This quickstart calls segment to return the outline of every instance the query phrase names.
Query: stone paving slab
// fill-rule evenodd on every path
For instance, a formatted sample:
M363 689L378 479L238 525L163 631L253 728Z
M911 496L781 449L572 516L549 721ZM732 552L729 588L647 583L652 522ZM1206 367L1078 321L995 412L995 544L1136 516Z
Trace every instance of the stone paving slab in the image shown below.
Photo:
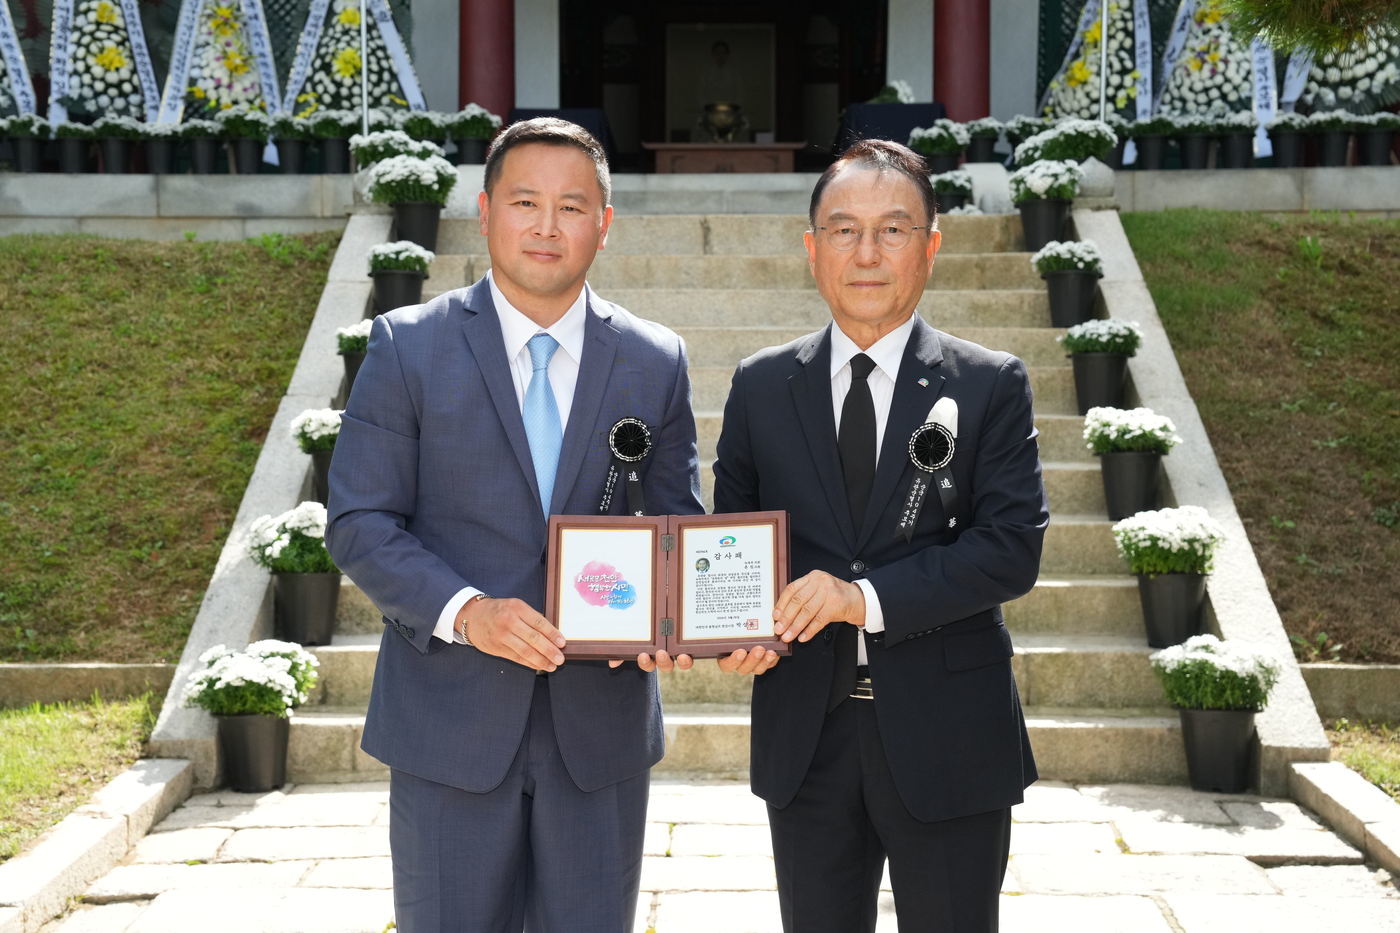
M371 856L387 856L390 852L388 827L364 826L360 827L304 827L280 829L247 829L238 831L222 848L220 858L226 861L249 860L264 861L296 859L347 858Z
M1029 823L1013 822L1010 846L1012 856L1024 854L1120 854L1121 850L1113 826L1105 823Z
M1202 855L1019 855L1011 861L1010 869L1027 893L1062 894L1132 894L1178 892L1277 894L1263 869L1242 856Z
M670 824L657 822L648 822L645 829L643 854L649 856L665 856L669 854L671 843L672 828Z
M1041 933L1058 930L1080 933L1169 933L1172 929L1157 903L1151 897L1122 895L1108 896L1070 896L1026 895L1014 897L1002 896L1000 908L1000 930L1004 933Z
M137 845L128 859L137 863L183 863L191 860L214 861L222 845L234 834L234 830L228 828L208 827L193 827L185 829L150 834Z
M1266 870L1269 879L1284 895L1314 896L1323 891L1337 897L1370 897L1400 900L1400 892L1396 888L1395 882L1388 872L1363 865L1318 866L1300 865L1271 868Z
M1248 930L1271 931L1353 931L1369 933L1387 933L1400 930L1400 909L1390 902L1360 898L1253 896L1244 895L1168 894L1165 899L1183 933L1237 933Z
M91 904L121 901L150 900L169 891L182 890L217 891L231 890L287 888L295 887L313 866L313 861L249 862L206 864L136 864L117 867L93 884L82 896Z
M644 857L641 879L641 890L657 892L680 891L720 891L775 890L776 886L772 857L743 856L708 857L700 856L680 856L666 858Z
M146 908L146 904L82 905L65 917L43 927L41 933L119 933L126 930Z
M768 826L748 825L683 825L675 826L671 839L670 855L674 857L689 856L745 856L772 857L771 835Z
M387 857L368 857L364 858L346 858L328 859L315 864L299 883L301 887L358 888L371 889L393 889L392 860Z
M307 888L263 891L214 892L193 890L179 890L160 895L123 933L130 933L247 933L383 933L393 918L392 896L388 890L376 891Z
M1116 823L1129 853L1173 855L1213 854L1243 856L1260 865L1361 863L1363 854L1320 826L1305 830L1292 828L1260 829L1240 825L1222 826L1155 822L1134 818Z

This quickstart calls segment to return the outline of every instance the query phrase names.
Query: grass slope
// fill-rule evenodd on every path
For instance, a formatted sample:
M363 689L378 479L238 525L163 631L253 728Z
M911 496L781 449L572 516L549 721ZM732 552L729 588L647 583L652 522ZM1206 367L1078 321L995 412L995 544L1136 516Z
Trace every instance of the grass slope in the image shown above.
M0 661L53 660L160 661L177 659L318 302L338 234L297 237L270 235L246 242L163 243L64 236L0 237L0 307L12 351L0 356L0 393L6 412L0 426L5 469L0 470Z
M1301 658L1400 662L1400 573L1400 401L1400 294L1394 281L1400 264L1400 221L1317 214L1276 217L1243 213L1180 210L1122 215L1123 222L1276 603Z

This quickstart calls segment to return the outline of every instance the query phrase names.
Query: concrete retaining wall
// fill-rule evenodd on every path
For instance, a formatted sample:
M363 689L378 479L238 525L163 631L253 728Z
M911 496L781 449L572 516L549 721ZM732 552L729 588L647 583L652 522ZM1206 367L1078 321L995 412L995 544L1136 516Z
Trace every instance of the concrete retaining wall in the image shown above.
M148 691L163 696L168 690L174 670L172 664L125 664L94 662L61 664L47 663L0 664L0 708L24 707L36 702L45 704L86 700L96 693L107 699L137 696Z
M1326 719L1346 718L1400 723L1400 665L1382 665L1311 663L1300 666L1319 713Z

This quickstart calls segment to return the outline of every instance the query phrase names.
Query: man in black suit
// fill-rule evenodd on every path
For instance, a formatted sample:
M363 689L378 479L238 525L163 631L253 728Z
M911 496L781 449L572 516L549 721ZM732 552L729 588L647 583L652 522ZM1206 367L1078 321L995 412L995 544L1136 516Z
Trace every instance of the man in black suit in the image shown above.
M834 319L824 330L744 360L734 375L714 467L716 511L787 510L791 517L793 579L774 609L775 629L794 649L786 660L764 650L721 660L723 669L753 674L752 789L768 803L783 923L789 933L874 931L882 869L888 857L900 930L995 931L999 893L1009 850L1010 810L1037 775L1011 669L1012 646L999 605L1028 592L1036 579L1048 513L1042 484L1027 372L1020 360L932 329L916 313L939 246L933 193L920 156L895 143L864 140L823 173L813 192L806 244L811 271Z

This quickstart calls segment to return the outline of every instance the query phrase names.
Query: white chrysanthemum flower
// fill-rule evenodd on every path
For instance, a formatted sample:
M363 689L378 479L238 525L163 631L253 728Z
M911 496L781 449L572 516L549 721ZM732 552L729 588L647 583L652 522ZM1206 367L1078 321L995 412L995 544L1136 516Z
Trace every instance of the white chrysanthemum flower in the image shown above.
M1071 267L1088 271L1100 272L1102 268L1102 256L1097 246L1092 240L1083 241L1051 241L1031 257L1030 262L1035 269L1042 272L1052 269L1062 269Z

